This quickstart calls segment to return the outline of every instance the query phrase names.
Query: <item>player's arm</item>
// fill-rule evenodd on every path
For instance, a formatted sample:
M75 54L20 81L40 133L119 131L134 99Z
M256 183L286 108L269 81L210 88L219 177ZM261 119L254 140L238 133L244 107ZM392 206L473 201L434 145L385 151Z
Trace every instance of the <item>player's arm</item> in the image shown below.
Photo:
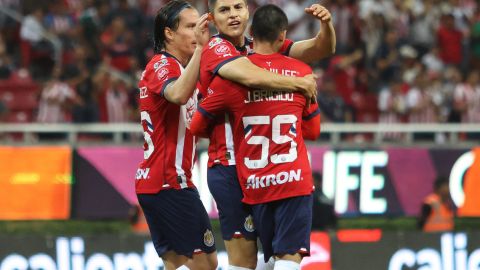
M221 77L245 86L252 89L279 89L293 92L298 91L308 98L317 95L315 77L311 75L303 77L292 77L284 76L271 72L265 70L255 65L246 57L239 57L222 65L217 72Z
M314 38L306 40L295 42L292 46L290 50L289 56L307 63L311 63L322 59L335 53L336 39L335 31L331 19L331 14L326 8L319 4L314 4L305 9L305 13L310 14L320 21L321 25L320 30Z
M207 138L209 137L209 131L213 129L212 128L214 124L214 116L210 117L206 111L200 106L199 106L194 114L192 121L190 125L190 132L195 136Z
M313 104L312 104L304 111L302 119L302 130L303 138L309 140L315 140L319 137L320 133L320 124L321 122L320 111L317 104L315 103Z
M195 26L194 30L197 42L197 46L191 59L183 72L178 79L169 84L164 90L163 94L166 99L170 102L181 105L184 105L192 95L195 89L198 78L200 66L200 62L203 46L208 42L209 36L207 14L205 14L200 17Z
M205 98L199 105L193 117L192 121L190 125L190 132L194 135L200 137L204 137L208 138L218 115L225 112L226 106L227 108L228 96L223 88L219 89L210 95Z

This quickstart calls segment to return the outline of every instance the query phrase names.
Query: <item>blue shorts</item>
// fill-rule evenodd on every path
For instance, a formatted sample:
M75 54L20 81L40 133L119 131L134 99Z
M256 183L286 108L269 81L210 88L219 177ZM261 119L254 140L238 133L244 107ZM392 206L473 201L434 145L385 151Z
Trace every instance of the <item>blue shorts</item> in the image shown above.
M216 165L207 169L207 180L210 192L215 200L219 214L222 236L224 240L230 240L233 238L243 237L252 240L256 240L257 236L252 218L251 209L249 205L242 203L243 195L237 176L236 166L230 166Z
M209 218L207 213L196 189L187 188L179 190L173 189L163 190L155 194L137 194L138 200L142 208L149 227L153 243L157 252L160 257L168 251L174 251L179 255L183 255L192 258L193 254L202 252L207 253L211 253L215 251L215 243Z
M252 206L253 218L261 244L263 248L265 263L272 255L285 254L292 254L299 253L303 256L308 256L310 253L310 238L312 218L312 209L313 199L312 195L289 198L262 204L257 204Z

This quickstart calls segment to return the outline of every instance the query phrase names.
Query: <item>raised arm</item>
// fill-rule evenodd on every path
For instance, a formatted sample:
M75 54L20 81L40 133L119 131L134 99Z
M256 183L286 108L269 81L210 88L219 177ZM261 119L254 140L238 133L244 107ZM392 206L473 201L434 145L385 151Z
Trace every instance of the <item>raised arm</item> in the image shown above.
M266 89L275 89L291 91L298 91L308 98L315 97L317 92L316 87L317 87L315 77L311 75L303 77L292 77L284 76L271 72L265 70L255 65L246 57L240 57L223 65L218 71L219 76L242 85L255 89L261 88Z
M331 14L326 8L319 4L313 4L313 5L305 9L305 13L312 15L319 20L321 25L320 30L314 38L296 42L292 46L289 56L307 63L311 63L317 61L334 54L336 46L336 37L334 28L331 19Z
M208 28L208 14L204 14L198 20L194 29L197 42L197 45L193 55L181 76L175 81L167 86L164 91L164 97L169 101L176 104L184 105L192 95L196 88L196 84L198 80L200 65L201 54L204 46L208 41L210 36Z

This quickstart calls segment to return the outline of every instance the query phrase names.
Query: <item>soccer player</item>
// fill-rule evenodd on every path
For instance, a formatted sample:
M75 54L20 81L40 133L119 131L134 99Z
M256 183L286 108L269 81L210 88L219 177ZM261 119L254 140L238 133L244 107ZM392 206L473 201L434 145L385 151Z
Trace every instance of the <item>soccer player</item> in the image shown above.
M139 83L140 96L141 121L144 132L144 159L137 170L135 184L137 196L146 218L154 245L159 256L163 259L166 269L176 269L185 264L192 269L215 269L217 265L215 245L209 218L191 178L195 149L195 138L187 128L197 105L197 94L196 85L202 48L209 38L207 14L200 17L197 11L185 0L173 0L160 9L155 19L154 36L155 54L147 65Z
M272 74L252 64L249 59L244 56L253 50L252 41L244 37L249 15L246 0L209 0L209 7L215 25L219 33L211 39L202 54L200 77L202 96L208 96L211 82L217 75L252 88L284 89L295 90L299 86L306 92L306 96L312 95L310 91L316 92L316 86L305 88L302 78L294 77L286 78ZM251 220L250 210L241 203L242 195L237 179L231 128L229 123L225 116L220 116L217 120L210 137L208 170L207 175L209 188L217 204L219 212L222 234L227 251L230 265L250 269L255 268L257 259L256 236ZM331 21L330 12L320 5L316 4L304 10L309 14L319 19L321 23L321 30L315 38L294 43L286 39L280 49L282 53L307 62L312 62L332 54L335 49L335 34Z
M190 130L195 134L205 136L218 115L222 115L226 110L230 111L229 118L233 123L233 142L239 177L245 203L252 206L253 220L263 246L266 262L274 253L277 258L274 269L299 269L302 255L309 253L309 239L310 235L313 182L306 149L303 138L314 139L318 137L320 129L320 119L319 110L316 104L306 107L306 99L301 95L280 90L256 88L248 89L216 75L209 86L209 94L201 104L194 116ZM256 10L252 24L252 33L256 53L248 57L250 61L262 68L285 75L301 77L312 73L310 67L299 61L277 53L284 44L288 20L282 10L273 5L267 5ZM232 267L229 269L248 269L245 267Z

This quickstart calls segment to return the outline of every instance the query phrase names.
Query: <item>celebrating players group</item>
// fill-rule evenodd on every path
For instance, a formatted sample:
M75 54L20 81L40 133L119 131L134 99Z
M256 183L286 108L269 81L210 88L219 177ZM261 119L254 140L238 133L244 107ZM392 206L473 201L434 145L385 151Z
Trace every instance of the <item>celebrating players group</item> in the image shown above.
M317 17L321 27L320 32L311 39L294 42L286 38L288 20L283 11L275 5L266 5L258 8L253 16L249 39L245 36L249 15L247 0L209 0L209 13L200 16L194 7L184 0L173 0L160 9L155 19L154 32L154 55L147 65L139 83L141 119L144 135L144 159L137 170L135 186L138 199L146 218L154 245L166 269L215 269L217 265L215 242L208 215L191 180L197 137L209 137L207 182L218 208L222 235L225 245L231 270L254 269L300 269L301 257L309 255L312 212L312 193L314 189L311 170L304 139L316 140L320 132L320 112L316 102L316 81L311 69L306 63L311 63L333 54L335 49L335 35L329 11L317 3L305 9L306 16ZM262 245L263 259L257 260L257 237ZM211 22L218 32L211 37L208 27Z

